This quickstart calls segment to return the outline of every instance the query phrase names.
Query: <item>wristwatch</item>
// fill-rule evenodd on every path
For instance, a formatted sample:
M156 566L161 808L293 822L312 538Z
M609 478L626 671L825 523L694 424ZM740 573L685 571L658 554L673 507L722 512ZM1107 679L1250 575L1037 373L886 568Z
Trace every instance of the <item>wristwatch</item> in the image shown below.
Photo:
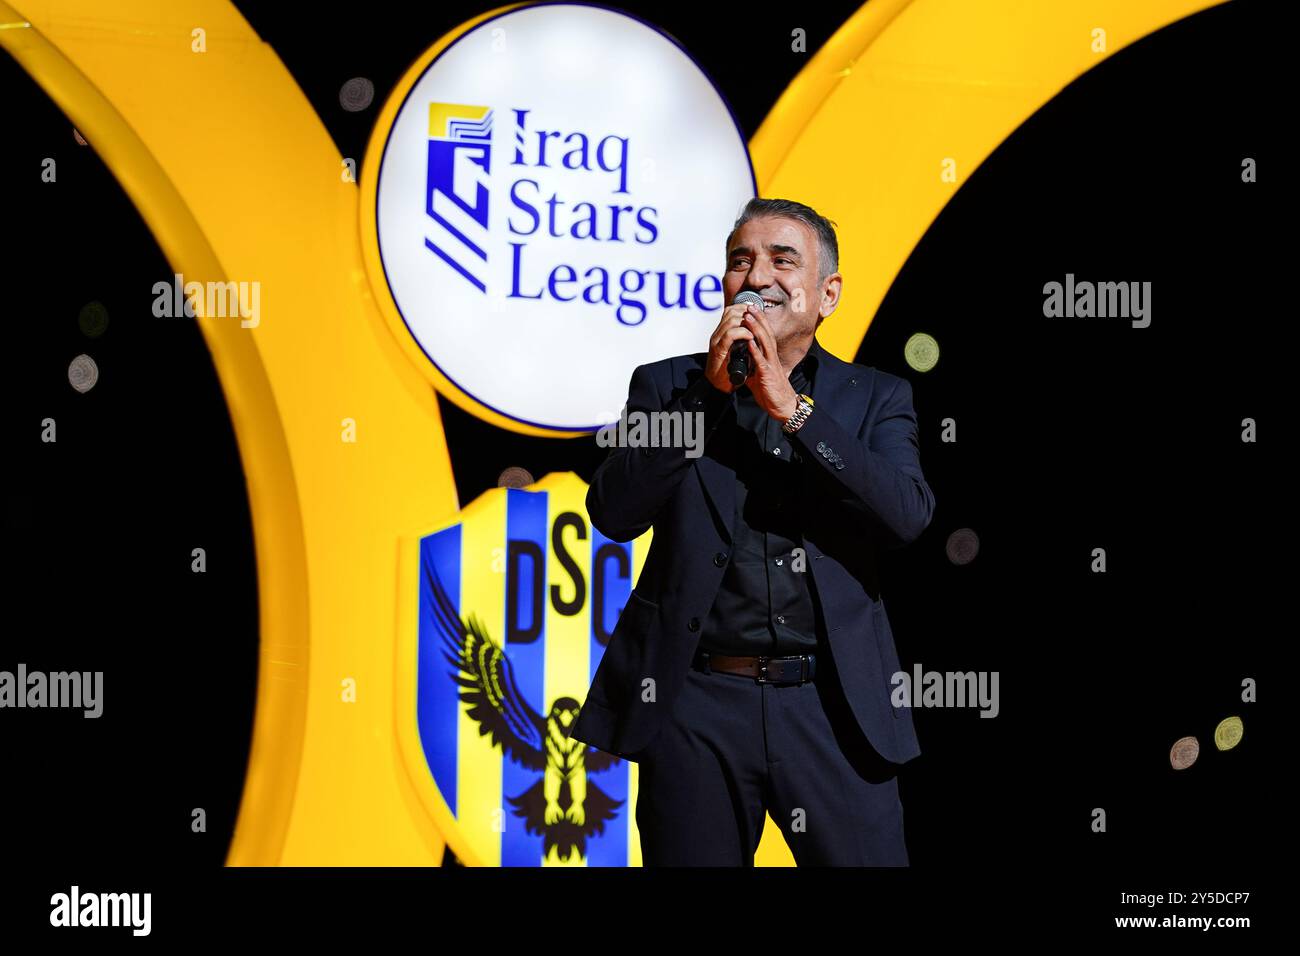
M813 410L814 401L812 397L805 394L799 393L798 402L795 412L782 426L782 430L788 434L793 434L802 426Z

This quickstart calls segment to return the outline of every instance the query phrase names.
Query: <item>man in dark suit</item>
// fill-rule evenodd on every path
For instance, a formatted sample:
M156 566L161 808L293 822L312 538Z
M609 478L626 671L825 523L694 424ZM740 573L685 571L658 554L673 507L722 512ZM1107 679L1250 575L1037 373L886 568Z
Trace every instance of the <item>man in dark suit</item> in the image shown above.
M814 331L837 306L842 286L834 225L803 203L755 198L746 205L728 238L724 302L746 289L761 295L766 306L727 305L705 352L640 365L632 374L625 414L661 412L696 415L706 437L701 456L681 447L614 447L593 475L586 502L593 525L613 540L629 541L653 526L652 544L570 736L640 764L636 814L645 865L751 865L766 811L777 821L799 865L908 865L896 768L920 753L909 709L891 705L891 677L901 670L879 587L878 553L914 541L931 521L935 499L921 472L911 386L905 379L836 358L818 344ZM750 354L751 372L741 387L731 387L727 355L738 340Z

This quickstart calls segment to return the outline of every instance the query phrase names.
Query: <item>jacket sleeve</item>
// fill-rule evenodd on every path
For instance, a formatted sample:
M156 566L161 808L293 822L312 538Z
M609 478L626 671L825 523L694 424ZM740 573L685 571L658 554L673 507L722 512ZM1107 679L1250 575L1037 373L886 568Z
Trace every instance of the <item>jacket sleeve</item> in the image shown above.
M586 508L592 524L611 540L622 542L634 539L650 528L662 508L671 497L694 459L686 455L687 447L624 447L615 445L593 474L586 498ZM663 406L649 364L634 368L624 413L629 419L633 412L650 413L658 411L703 414L705 443L712 435L732 400L732 395L715 388L703 374L678 398Z
M900 547L916 539L931 522L935 505L933 493L925 480L920 465L916 415L913 406L911 384L901 378L883 406L866 440L853 435L817 406L794 435L807 450L805 454L833 477L843 491L836 504L853 520L870 527L877 535L883 533L886 548Z

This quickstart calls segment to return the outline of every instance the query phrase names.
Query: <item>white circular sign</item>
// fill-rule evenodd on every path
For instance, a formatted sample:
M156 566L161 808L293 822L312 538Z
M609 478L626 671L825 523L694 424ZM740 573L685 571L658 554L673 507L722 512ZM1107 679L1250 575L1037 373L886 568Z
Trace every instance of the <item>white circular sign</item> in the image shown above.
M633 367L671 355L703 351L719 317L725 237L756 186L748 150L726 102L691 57L661 31L624 13L578 4L544 4L510 11L474 26L443 50L416 81L397 112L379 163L375 212L380 259L395 305L415 341L447 380L473 400L515 422L556 431L593 431L619 417Z

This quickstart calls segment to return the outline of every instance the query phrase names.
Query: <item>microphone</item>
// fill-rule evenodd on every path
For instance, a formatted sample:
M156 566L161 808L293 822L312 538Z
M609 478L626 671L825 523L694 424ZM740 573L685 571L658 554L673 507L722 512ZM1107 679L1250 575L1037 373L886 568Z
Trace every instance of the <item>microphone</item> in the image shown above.
M727 369L732 387L740 387L751 374L751 357L749 353L748 340L741 339L734 343L729 354ZM761 296L751 291L743 290L738 293L733 300L732 305L754 303L762 312L766 308Z

